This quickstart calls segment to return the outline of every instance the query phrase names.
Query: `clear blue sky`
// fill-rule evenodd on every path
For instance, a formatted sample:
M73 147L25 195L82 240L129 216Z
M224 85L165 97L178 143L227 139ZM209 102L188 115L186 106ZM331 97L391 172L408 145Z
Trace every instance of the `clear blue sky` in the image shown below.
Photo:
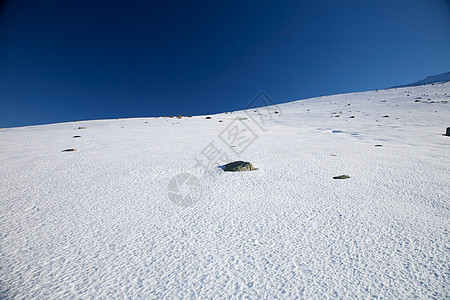
M263 89L278 103L315 96L385 88L418 80L430 75L450 71L450 1L442 0L266 1L157 1L12 0L0 3L0 127L7 127L90 119L170 115L198 115L242 109Z

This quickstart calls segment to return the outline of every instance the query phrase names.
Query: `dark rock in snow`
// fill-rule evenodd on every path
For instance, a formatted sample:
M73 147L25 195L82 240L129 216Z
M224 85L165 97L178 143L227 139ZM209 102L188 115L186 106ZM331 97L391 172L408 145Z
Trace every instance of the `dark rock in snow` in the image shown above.
M239 161L235 161L227 164L223 166L223 170L226 171L234 172L239 171L251 171L256 170L250 162Z
M72 148L68 149L62 150L62 152L69 152L76 151L76 149L73 149Z
M447 127L446 130L446 136L450 136L450 127Z
M347 175L339 175L341 176L336 176L332 178L334 179L347 179L351 177Z

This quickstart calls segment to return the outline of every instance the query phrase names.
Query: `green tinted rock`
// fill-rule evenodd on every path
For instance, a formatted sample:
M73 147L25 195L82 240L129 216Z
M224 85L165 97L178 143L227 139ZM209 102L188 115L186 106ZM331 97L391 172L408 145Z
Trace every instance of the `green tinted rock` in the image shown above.
M239 161L235 161L225 165L224 171L234 172L241 171L251 171L256 170L250 162Z

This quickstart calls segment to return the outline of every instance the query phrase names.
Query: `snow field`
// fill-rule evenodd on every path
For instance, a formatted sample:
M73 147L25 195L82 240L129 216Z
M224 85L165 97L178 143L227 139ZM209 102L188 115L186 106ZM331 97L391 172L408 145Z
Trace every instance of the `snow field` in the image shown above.
M320 97L278 105L283 112L266 123L265 132L247 120L259 137L237 159L249 161L259 170L245 173L224 173L213 167L214 177L195 165L195 157L235 119L247 115L243 112L213 115L210 121L203 116L182 119L154 118L84 121L0 130L0 298L245 298L410 298L414 297L444 299L449 297L449 212L450 186L448 149L450 138L442 136L450 118L450 83ZM179 207L167 198L167 186L172 177L187 171L198 177L203 187L202 197L191 207ZM348 174L350 179L333 181L332 176ZM60 152L73 147L75 152ZM418 96L425 102L414 102Z

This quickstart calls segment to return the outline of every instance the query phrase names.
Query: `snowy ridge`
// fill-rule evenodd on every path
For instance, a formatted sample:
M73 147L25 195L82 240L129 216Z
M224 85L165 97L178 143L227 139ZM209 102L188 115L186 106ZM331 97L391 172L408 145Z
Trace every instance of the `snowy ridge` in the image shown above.
M320 97L283 104L277 107L280 111L253 110L187 118L141 118L89 121L0 129L0 298L131 298L136 299L275 298L426 298L445 299L450 297L450 267L449 234L450 216L449 137L443 135L450 119L450 83ZM209 171L195 166L197 157L212 141L222 150L239 149L239 144L227 145L217 137L237 119L241 119L258 136L243 152L230 158L251 161L258 171L226 174L213 165ZM201 198L191 207L178 207L167 197L167 187L172 178L183 171L199 177L203 189ZM263 128L256 126L250 117L267 117ZM334 180L332 176L347 174L350 179ZM77 151L60 152L72 148Z
M444 83L450 81L450 72L447 72L436 75L430 76L429 76L426 78L407 85L403 85L394 87L395 88L403 87L418 86L422 85L440 83Z

